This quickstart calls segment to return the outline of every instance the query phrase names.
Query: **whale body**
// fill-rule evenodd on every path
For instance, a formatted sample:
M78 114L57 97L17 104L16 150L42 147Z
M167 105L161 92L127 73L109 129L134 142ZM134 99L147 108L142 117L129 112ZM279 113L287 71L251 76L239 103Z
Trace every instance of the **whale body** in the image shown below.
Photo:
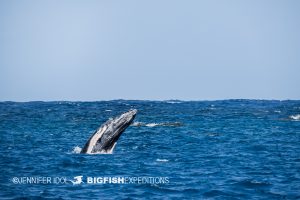
M137 109L133 109L128 111L113 119L111 119L107 121L98 128L89 139L81 151L81 153L86 154L108 153L112 152L115 146L117 141L121 135L125 130L133 121L137 113Z

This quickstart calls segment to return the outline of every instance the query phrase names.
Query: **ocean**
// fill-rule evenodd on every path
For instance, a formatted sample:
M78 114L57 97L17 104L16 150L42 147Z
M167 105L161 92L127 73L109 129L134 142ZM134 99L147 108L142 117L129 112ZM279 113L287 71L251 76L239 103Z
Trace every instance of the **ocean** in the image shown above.
M111 101L87 102L27 102L23 103L11 102L0 102L0 157L0 199L158 199L300 199L300 101L256 100L185 101L172 100L168 101L140 101L115 100ZM110 118L114 117L133 108L137 109L138 113L133 123L121 136L112 154L99 154L93 155L79 154L80 149L99 126Z

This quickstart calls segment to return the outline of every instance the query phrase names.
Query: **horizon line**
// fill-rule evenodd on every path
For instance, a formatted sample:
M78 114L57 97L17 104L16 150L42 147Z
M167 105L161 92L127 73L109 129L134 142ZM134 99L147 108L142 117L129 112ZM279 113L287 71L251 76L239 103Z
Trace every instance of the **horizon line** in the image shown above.
M243 101L247 100L254 101L300 101L300 99L288 99L290 98L284 99L265 99L253 98L249 99L245 98L226 98L222 99L201 99L197 100L193 99L188 100L176 99L163 99L159 100L155 99L119 99L99 100L27 100L23 101L15 100L0 100L0 103L11 102L16 103L20 103L39 102L98 102L117 101L139 101L166 102L170 101L171 102L192 102L211 101Z

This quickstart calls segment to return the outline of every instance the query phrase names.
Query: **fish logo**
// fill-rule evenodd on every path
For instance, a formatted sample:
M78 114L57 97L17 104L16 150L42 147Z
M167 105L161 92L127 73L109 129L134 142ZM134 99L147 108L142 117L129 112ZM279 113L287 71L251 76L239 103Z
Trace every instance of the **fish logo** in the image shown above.
M83 176L75 176L73 180L69 180L74 184L72 185L78 185L85 182L82 181Z

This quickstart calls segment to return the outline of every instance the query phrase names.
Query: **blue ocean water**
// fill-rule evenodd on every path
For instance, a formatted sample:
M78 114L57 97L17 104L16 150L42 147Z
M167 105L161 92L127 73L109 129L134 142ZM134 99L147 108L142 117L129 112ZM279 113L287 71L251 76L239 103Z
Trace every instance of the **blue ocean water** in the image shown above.
M68 199L72 198L93 199L235 199L300 199L300 101L272 101L250 100L204 101L187 102L183 101L135 101L116 100L96 102L30 102L24 103L0 102L0 156L0 199L17 199L21 198L36 199ZM135 123L126 130L119 139L113 154L84 155L76 153L78 147L82 147L90 136L103 122L132 108L138 109ZM168 182L160 183L98 184L87 184L85 177L168 177ZM72 179L76 176L83 176L84 183L76 185L69 182L57 184L52 182L48 184L21 182L22 177L66 177ZM16 177L19 182L14 183Z

